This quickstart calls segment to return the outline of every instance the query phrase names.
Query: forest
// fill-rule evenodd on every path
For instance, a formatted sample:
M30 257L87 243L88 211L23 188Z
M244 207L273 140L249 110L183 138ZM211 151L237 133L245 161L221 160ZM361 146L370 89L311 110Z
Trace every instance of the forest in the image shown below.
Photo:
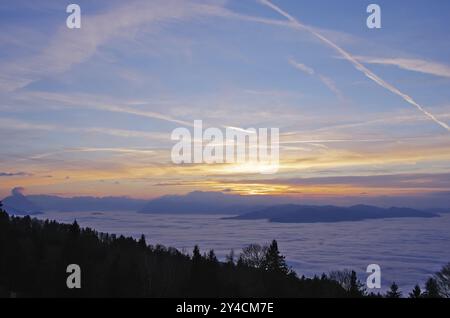
M402 294L399 287L394 283L385 295L369 293L357 277L355 271L337 271L308 278L300 276L287 265L285 258L280 252L276 240L267 246L252 244L243 249L241 253L235 256L233 251L223 260L219 261L213 250L202 253L197 245L191 253L184 253L174 248L148 244L144 236L139 239L98 232L90 228L80 228L76 221L72 224L61 224L55 221L34 219L29 216L17 217L8 215L2 208L0 202L0 298L15 297L97 297L180 298L255 297L278 298L343 298L376 297L398 298L402 297L419 298L449 298L450 282L450 264L444 267L442 271L429 278L423 291L418 286L408 294ZM66 271L68 264L77 264L81 269L81 288L69 289L65 283L68 275Z

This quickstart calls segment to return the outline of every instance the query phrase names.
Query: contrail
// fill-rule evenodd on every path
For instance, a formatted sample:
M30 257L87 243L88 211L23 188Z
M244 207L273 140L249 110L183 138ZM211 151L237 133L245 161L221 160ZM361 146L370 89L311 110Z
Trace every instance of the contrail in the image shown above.
M316 31L311 27L301 23L295 18L268 0L259 0L259 2L277 12L286 18L296 27L304 30L310 33L335 50L347 60L358 70L365 74L370 79L379 85L397 95L410 104L416 107L416 108L430 119L445 129L450 132L450 126L441 121L432 114L426 110L411 97L404 93L375 74L363 65L349 53L327 38Z

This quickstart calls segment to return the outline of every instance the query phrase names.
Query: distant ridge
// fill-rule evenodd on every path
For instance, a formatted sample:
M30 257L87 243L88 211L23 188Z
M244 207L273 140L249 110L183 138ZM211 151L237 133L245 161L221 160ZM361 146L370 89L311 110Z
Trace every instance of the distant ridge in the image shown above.
M3 199L5 210L11 214L20 215L30 215L50 211L64 212L105 211L136 211L141 209L146 204L147 200L134 199L126 197L91 197L87 196L81 197L66 198L57 196L45 195L25 195L13 188L11 195Z
M238 214L250 211L267 206L254 198L219 192L209 192L196 191L183 195L169 195L154 199L147 203L139 212L142 213L153 213L157 214L161 213L172 214Z
M426 212L408 208L402 208L392 207L387 209L365 205L357 205L349 207L323 206L306 206L291 204L279 205L265 208L226 219L245 220L251 220L266 219L271 222L284 223L329 223L351 221L358 221L370 219L402 218L411 217L425 218L440 217L436 214L431 212Z
M11 196L7 197L3 201L4 208L8 213L16 215L33 215L42 214L43 211L42 208L35 204L22 194L21 188L16 188L12 190Z
M14 188L11 195L3 200L5 208L9 213L17 215L31 215L49 211L66 212L92 212L125 211L153 214L211 214L234 215L232 219L249 220L266 219L272 222L287 223L306 223L329 222L356 221L368 219L377 219L407 217L429 218L438 216L440 210L429 210L423 211L410 208L384 208L368 205L356 205L348 207L344 207L329 205L301 205L292 203L292 199L280 197L266 196L246 196L225 192L212 192L196 191L183 195L166 195L152 200L136 199L125 197L92 197L88 196L67 198L49 195L23 195L23 188Z

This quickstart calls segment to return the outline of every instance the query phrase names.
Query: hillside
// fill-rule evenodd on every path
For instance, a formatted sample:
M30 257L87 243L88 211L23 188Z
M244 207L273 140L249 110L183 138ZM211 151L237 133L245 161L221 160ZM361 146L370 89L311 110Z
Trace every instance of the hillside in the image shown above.
M147 200L134 199L126 197L98 197L84 196L67 198L53 195L25 195L18 191L13 189L10 196L3 199L4 208L9 213L17 215L32 215L38 212L56 211L60 212L107 211L136 211L141 209L146 204Z
M242 260L236 262L232 257L225 263L219 262L212 251L202 255L196 246L191 256L186 255L173 248L168 248L158 245L147 245L144 236L139 240L97 232L89 228L81 229L76 222L70 225L49 221L40 221L27 217L11 217L0 209L0 297L7 297L13 295L20 297L343 297L351 295L336 282L325 276L313 279L299 278L288 269L274 241L264 259L264 266L254 267ZM70 290L66 286L66 269L68 264L79 264L82 272L82 288Z
M237 195L227 194L220 192L209 192L196 191L183 195L168 195L152 200L145 205L139 212L144 213L158 213L181 214L237 214L247 212L256 208L263 206L259 199L245 197Z

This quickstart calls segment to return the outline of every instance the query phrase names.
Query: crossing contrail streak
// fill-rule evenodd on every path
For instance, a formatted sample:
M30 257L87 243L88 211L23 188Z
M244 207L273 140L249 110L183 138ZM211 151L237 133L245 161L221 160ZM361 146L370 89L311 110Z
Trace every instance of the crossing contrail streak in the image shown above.
M335 50L347 60L358 70L365 74L370 79L382 87L397 95L407 102L415 107L430 119L445 129L450 132L450 126L440 120L434 115L426 110L411 97L404 93L375 74L362 64L349 53L329 39L316 31L312 27L302 24L295 18L268 0L258 0L262 3L286 18L296 27L310 33Z

